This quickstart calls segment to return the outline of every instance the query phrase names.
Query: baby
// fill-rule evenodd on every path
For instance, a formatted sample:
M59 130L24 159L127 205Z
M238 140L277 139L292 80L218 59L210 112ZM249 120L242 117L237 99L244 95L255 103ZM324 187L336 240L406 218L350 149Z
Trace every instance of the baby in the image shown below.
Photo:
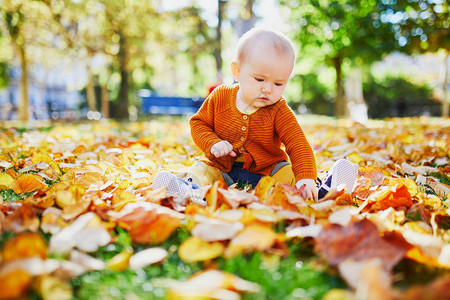
M278 182L290 184L302 189L302 197L316 199L324 194L330 189L343 182L351 189L356 175L356 170L350 162L342 159L333 169L337 176L326 186L319 188L316 183L317 173L314 154L297 119L282 96L294 67L295 59L294 47L289 39L278 31L254 28L242 36L238 43L235 59L231 64L232 74L237 84L231 85L220 85L208 96L199 110L190 120L191 134L194 142L206 154L203 159L192 166L182 179L163 171L155 177L153 188L167 186L169 192L182 194L190 189L210 184L221 178L229 185L235 183L256 185L263 176L271 176Z

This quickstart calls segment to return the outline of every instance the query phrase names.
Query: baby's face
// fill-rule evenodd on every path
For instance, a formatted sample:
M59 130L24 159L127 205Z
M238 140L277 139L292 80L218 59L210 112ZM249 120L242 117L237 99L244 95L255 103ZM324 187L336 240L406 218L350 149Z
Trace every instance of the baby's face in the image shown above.
M288 53L280 52L272 47L253 47L240 65L239 69L238 78L240 89L238 97L247 105L249 109L253 109L266 106L271 105L279 101L282 96L291 73L293 69L294 61L294 57Z

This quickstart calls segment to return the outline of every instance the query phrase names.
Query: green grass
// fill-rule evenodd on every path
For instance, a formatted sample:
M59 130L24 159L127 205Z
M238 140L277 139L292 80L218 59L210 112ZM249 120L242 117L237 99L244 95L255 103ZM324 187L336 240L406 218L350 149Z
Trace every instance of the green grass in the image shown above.
M21 194L16 193L11 189L7 189L5 190L0 190L0 194L2 197L4 201L11 202L15 202L19 200L22 200L33 194L34 192L25 193Z
M321 299L326 292L333 288L345 288L346 286L337 274L323 267L323 262L316 265L317 258L314 254L312 243L302 240L298 240L289 243L289 256L281 259L277 256L268 256L258 252L238 256L230 259L220 258L215 261L218 269L235 274L244 279L261 284L261 291L257 293L244 294L242 299L292 299L306 297L313 299ZM76 299L125 299L131 296L136 296L140 299L163 299L166 292L164 288L154 285L151 279L160 278L167 278L184 281L191 275L204 269L205 265L201 263L188 263L181 260L178 255L178 245L190 235L186 228L181 228L166 241L160 245L168 251L169 255L161 264L149 266L141 270L117 272L106 270L89 272L72 280ZM114 246L105 246L95 253L95 257L107 260L121 251L125 247L132 246L136 252L149 246L132 244L126 231L119 228L115 234L116 242Z

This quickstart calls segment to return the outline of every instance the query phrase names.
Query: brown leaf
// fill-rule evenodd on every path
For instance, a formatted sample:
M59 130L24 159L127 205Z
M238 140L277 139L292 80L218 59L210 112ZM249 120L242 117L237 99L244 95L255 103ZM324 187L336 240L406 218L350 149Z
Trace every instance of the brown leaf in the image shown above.
M344 227L335 224L324 226L320 232L316 240L316 250L324 256L328 260L330 264L335 266L344 261L349 259L355 261L361 261L376 258L380 259L388 272L404 257L411 246L403 240L401 243L396 240L402 237L390 238L385 238L381 237L375 224L368 220L364 219Z
M26 231L37 232L40 224L39 219L35 214L30 203L24 203L16 210L5 218L3 225L5 231L12 231L16 233Z

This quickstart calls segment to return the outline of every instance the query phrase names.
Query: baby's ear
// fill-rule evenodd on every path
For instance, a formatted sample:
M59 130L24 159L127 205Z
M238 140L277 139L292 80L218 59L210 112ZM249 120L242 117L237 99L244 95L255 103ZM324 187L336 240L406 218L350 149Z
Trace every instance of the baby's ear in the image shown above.
M239 80L240 68L238 64L238 63L233 61L231 64L231 69L232 75L234 79L234 80L238 82Z

